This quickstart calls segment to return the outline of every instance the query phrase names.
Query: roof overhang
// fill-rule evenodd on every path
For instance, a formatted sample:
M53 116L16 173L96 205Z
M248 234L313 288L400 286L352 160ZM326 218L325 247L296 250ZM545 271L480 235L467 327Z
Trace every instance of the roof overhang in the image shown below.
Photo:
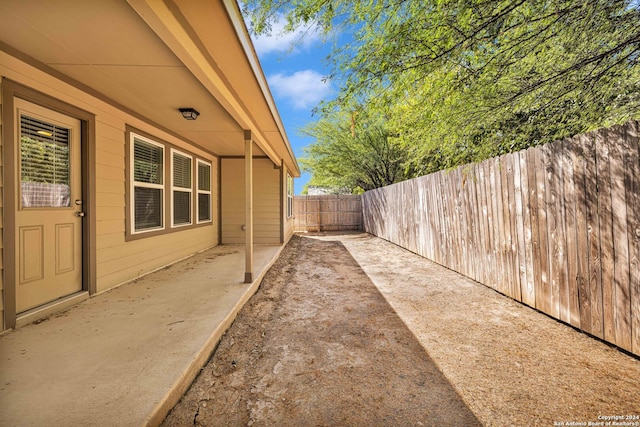
M234 0L102 0L98 1L62 0L47 2L32 0L3 0L0 4L0 48L21 56L97 96L219 156L240 156L244 154L244 130L251 130L252 137L258 148L256 155L267 155L277 166L284 162L296 177L300 172L237 4ZM201 113L196 121L185 121L177 110L181 107L193 107Z

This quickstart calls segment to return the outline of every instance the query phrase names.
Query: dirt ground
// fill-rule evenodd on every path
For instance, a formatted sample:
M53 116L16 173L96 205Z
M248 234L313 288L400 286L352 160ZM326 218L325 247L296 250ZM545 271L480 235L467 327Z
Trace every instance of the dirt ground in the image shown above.
M640 425L640 361L453 272L387 242L365 234L294 236L265 277L258 292L245 306L192 386L164 421L163 426L273 425L284 426L507 426Z

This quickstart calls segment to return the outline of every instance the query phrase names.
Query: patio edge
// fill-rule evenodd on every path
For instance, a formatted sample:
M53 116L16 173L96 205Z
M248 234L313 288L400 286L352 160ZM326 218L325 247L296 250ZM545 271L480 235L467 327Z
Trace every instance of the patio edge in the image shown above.
M257 291L264 277L279 257L282 251L288 242L284 242L280 247L271 261L265 267L244 293L225 318L218 325L212 332L202 348L194 357L191 363L166 394L155 407L142 425L152 427L159 426L169 413L173 407L177 404L189 388L199 373L201 369L207 362L213 353L223 335L227 331L234 321L240 311L248 301Z

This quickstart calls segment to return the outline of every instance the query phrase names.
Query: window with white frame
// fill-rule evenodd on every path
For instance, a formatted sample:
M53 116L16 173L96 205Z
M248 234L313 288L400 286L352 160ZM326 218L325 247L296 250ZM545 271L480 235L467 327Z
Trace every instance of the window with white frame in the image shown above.
M201 226L211 225L213 221L213 173L211 160L199 157L195 154L153 137L143 132L127 128L128 174L128 218L126 238L134 240Z
M164 146L132 133L131 138L131 168L132 172L131 187L131 204L133 224L132 229L133 233L164 229L163 213L164 207Z
M287 175L287 218L289 218L293 216L293 202L294 186L294 182L292 177L288 174Z
M192 222L192 195L193 191L192 186L192 156L173 149L171 149L172 197L171 203L172 207L172 226L179 226L190 225Z
M198 183L197 196L197 208L198 216L197 223L212 222L212 209L211 174L211 164L198 159L197 164L197 179Z

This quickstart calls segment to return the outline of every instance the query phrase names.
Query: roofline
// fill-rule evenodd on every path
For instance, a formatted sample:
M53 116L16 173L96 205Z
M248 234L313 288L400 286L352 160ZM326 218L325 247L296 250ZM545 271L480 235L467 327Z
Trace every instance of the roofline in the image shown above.
M282 136L292 160L293 165L298 176L302 173L298 165L289 140L271 92L267 82L245 22L236 0L222 0L228 15L234 27L245 52L247 58L265 98L275 122Z

